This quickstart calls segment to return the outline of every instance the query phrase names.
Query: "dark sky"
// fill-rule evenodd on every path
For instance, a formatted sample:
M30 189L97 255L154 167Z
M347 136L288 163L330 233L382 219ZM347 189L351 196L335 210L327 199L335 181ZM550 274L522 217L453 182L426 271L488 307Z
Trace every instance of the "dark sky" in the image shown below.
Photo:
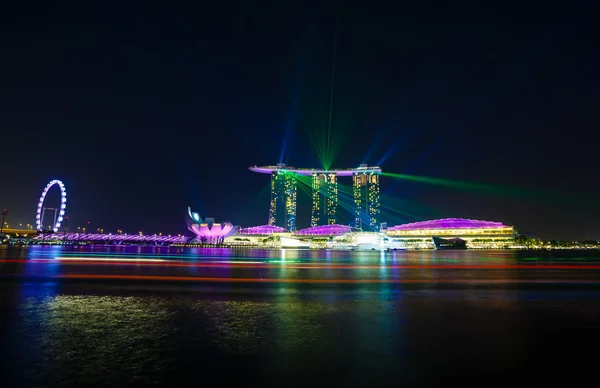
M599 43L593 9L526 5L481 8L397 2L272 2L187 2L189 6L122 1L118 3L83 1L60 5L43 2L16 2L0 12L0 152L3 170L0 182L0 207L9 208L9 223L32 223L40 193L50 179L62 179L68 190L69 229L90 222L90 229L175 233L187 231L183 219L189 205L202 214L246 226L267 222L269 176L250 173L247 166L277 163L281 158L291 166L319 167L319 159L308 135L328 127L333 50L336 46L336 60L332 115L332 143L342 147L332 167L351 168L363 162L380 163L384 171L512 187L544 193L541 197L470 191L382 178L383 198L395 211L385 210L382 219L392 224L436 217L459 217L501 221L545 238L574 239L600 239L597 129L600 123ZM298 223L301 228L309 225L310 206L301 198Z

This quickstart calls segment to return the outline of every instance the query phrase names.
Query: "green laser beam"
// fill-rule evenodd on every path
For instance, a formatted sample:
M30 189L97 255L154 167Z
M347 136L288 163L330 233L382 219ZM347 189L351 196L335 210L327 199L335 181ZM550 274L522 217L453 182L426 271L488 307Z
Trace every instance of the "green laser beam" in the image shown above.
M247 216L255 209L260 206L258 201L262 201L265 197L269 197L269 194L271 190L271 183L270 181L264 185L257 193L246 201L239 212L242 217L243 218Z
M336 59L337 41L337 34L334 34L333 60L332 68L331 87L330 94L329 115L328 126L326 147L327 151L327 159L331 161L331 147L330 143L331 135L331 126L332 120L333 100L334 91L335 73Z
M487 194L513 196L521 198L552 201L559 200L578 200L575 198L558 194L539 191L529 189L517 188L494 185L469 182L440 178L383 172L382 173L383 176L389 177L401 180L439 186L476 192L482 192Z

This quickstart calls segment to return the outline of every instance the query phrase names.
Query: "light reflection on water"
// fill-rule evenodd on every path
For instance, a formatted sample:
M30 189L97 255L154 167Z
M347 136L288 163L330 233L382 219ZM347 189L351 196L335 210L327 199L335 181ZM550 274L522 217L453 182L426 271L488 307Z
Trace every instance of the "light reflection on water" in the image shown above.
M18 375L21 384L36 386L78 386L99 383L112 385L129 384L169 384L173 380L186 382L197 378L197 372L210 373L211 362L242 370L258 379L285 372L298 377L309 361L316 374L328 371L319 362L330 362L339 379L355 386L364 380L363 372L368 369L374 382L423 379L410 371L425 369L427 364L443 368L445 362L457 367L466 361L468 369L486 360L485 369L523 361L523 352L535 352L541 338L536 313L552 318L552 322L540 320L550 327L569 316L570 328L584 330L587 324L600 322L600 315L596 308L599 298L598 292L588 291L450 290L398 290L386 285L381 288L302 295L281 290L269 298L253 295L220 299L187 294L107 295L62 291L52 294L44 285L22 284L16 302L16 321L8 328L11 340L5 348L2 362ZM239 363L248 358L262 360L250 373ZM443 352L453 352L455 360L447 360ZM561 350L567 345L554 337ZM195 367L192 371L184 369L183 365Z
M19 320L16 336L27 344L19 359L19 367L37 365L29 379L37 380L75 379L102 380L107 370L120 370L124 374L117 377L145 382L158 371L165 372L165 368L173 368L177 360L179 347L200 349L201 356L205 357L207 349L234 355L304 351L311 348L326 349L338 342L343 330L349 330L363 348L378 347L386 353L390 343L377 341L377 337L394 326L389 320L389 311L378 303L299 301L284 297L271 301L230 301L175 299L155 297L68 295L43 296L38 297L25 296L19 307ZM361 331L365 331L365 338L358 335Z
M370 263L383 260L401 263L468 263L474 261L480 263L484 262L529 261L600 261L600 250L531 250L527 251L507 250L437 250L415 251L366 251L291 249L272 250L264 249L199 248L184 248L133 246L83 246L79 247L47 246L34 246L22 248L15 248L0 246L0 258L53 258L59 256L68 257L72 256L105 257L162 258L162 259L215 261L224 260L233 261L256 260L264 262L273 262L288 263L292 262L323 263Z
M272 250L258 249L200 248L184 248L125 246L89 246L73 247L51 246L33 246L25 248L7 248L0 245L0 258L8 257L13 258L21 257L36 258L53 258L58 256L123 257L178 259L203 260L253 260L287 262L291 260L305 262L325 262L329 263L354 262L358 259L363 264L382 257L400 260L440 262L456 260L507 260L524 257L531 254L518 251L507 250L503 251L476 251L472 250L454 251L395 251L391 252L367 251L344 251L293 249ZM542 258L552 258L553 254L549 251L535 252Z
M503 286L483 288L465 286L404 288L391 284L316 287L276 284L268 288L223 284L210 291L190 285L79 283L62 283L51 281L0 282L1 323L3 386L62 387L144 385L171 386L196 385L216 379L223 385L297 386L318 385L343 386L432 385L461 376L493 376L494 382L514 382L514 376L530 373L533 382L543 381L539 373L552 360L561 359L563 370L569 371L571 360L580 366L586 361L579 356L580 346L595 336L600 323L600 291L595 288L547 288ZM374 264L375 268L352 270L357 279L370 270L381 278L400 277L404 269L385 266L409 262L473 263L518 261L533 256L529 252L497 251L374 252L286 251L236 251L232 260L279 260L277 275L285 278L302 277L334 277L332 268L303 270L286 267L289 262ZM150 257L146 250L70 250L43 247L12 253L11 257L98 253ZM192 260L203 260L189 250L156 249L157 256L185 256ZM536 252L537 256L549 261L582 257L582 252L563 252L564 258ZM215 250L203 252L210 258L224 259ZM60 271L60 263L51 263L44 271ZM35 273L35 263L24 263L25 271ZM217 270L226 276L233 269L221 266ZM430 271L422 269L422 276L431 276Z

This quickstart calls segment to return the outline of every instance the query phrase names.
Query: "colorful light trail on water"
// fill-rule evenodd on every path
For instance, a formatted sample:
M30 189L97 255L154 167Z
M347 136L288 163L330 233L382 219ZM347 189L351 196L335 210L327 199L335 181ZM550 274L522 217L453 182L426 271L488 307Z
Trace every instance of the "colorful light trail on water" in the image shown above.
M207 262L189 262L170 260L139 258L99 258L77 257L56 257L52 259L8 259L0 260L0 263L27 263L46 264L60 262L68 264L93 265L97 264L122 265L142 265L170 267L222 268L242 268L275 269L285 268L292 269L371 269L403 269L418 270L422 269L465 270L520 270L524 269L537 270L600 270L600 265L596 264L539 264L535 263L527 264L431 264L355 265L318 263L288 264L283 260L278 264L271 264L255 261L229 261Z
M508 279L478 279L474 280L466 279L441 279L437 278L421 279L312 279L290 278L246 278L222 277L169 276L135 275L71 274L66 274L64 275L57 275L53 277L58 279L123 280L167 281L200 282L224 282L247 283L301 283L324 284L379 284L402 283L433 283L437 284L450 283L471 284L536 283L549 283L553 284L558 283L584 283L593 284L600 283L600 281L575 279L547 280L538 279L532 280Z
M131 283L131 287L143 287L150 283L160 288L160 282L204 285L210 283L209 290L220 290L219 282L233 292L236 284L243 288L263 284L285 287L330 285L347 285L353 287L388 284L392 287L411 284L428 288L446 284L450 287L476 287L488 285L496 287L533 283L558 284L572 283L576 286L593 287L600 285L600 258L592 252L568 253L560 257L541 251L526 255L506 251L448 251L414 252L356 251L280 250L246 250L203 248L183 249L179 248L119 247L108 248L32 247L25 256L0 256L0 279L14 281L69 282L107 284L114 282Z

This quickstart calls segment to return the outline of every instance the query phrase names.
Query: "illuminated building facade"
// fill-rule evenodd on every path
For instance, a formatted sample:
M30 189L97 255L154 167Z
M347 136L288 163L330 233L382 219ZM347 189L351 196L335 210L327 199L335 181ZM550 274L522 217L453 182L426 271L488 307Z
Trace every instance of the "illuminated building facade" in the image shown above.
M262 225L258 226L243 228L238 231L238 234L245 235L271 235L275 233L286 233L287 231L286 229L281 227L270 225Z
M329 224L299 230L295 232L295 235L300 236L335 236L351 232L350 227L345 225Z
M322 225L331 225L336 223L338 196L337 176L335 172L333 173L314 173L312 176L312 208L311 227Z
M517 234L513 226L508 226L498 222L455 218L442 219L410 223L387 228L385 232L388 238L402 242L409 248L415 247L422 248L428 247L431 248L436 248L435 240L446 240L459 239L465 241L467 248L494 249L503 248L507 248L514 244L514 237Z
M380 197L380 188L379 183L380 175L380 171L370 171L366 165L362 165L353 173L353 195L355 207L355 226L358 230L379 231Z
M380 232L356 231L351 226L335 224L317 226L299 230L291 233L282 228L265 225L241 229L234 235L229 234L225 243L238 246L291 247L370 250L457 249L499 249L514 248L516 232L513 227L497 222L456 218L449 218L398 225L388 228Z
M281 227L286 229L291 232L296 231L296 202L297 198L296 189L297 184L296 177L296 173L285 169L285 165L278 165L278 170L271 172L271 198L268 225Z
M321 169L299 168L288 167L284 164L279 164L275 166L257 166L249 167L250 171L271 175L271 199L268 225L283 227L290 232L294 232L296 228L296 195L297 179L299 175L311 177L312 201L311 227L336 224L339 198L338 187L338 177L354 177L354 200L356 207L354 213L358 228L374 231L379 231L380 198L379 193L379 183L381 168L362 165L358 168L325 170Z
M222 244L225 238L234 234L239 230L239 226L235 226L228 222L216 223L213 218L207 218L203 221L198 212L192 212L190 207L188 207L188 212L189 218L186 218L186 224L188 225L188 229L196 235L196 241L201 243Z

